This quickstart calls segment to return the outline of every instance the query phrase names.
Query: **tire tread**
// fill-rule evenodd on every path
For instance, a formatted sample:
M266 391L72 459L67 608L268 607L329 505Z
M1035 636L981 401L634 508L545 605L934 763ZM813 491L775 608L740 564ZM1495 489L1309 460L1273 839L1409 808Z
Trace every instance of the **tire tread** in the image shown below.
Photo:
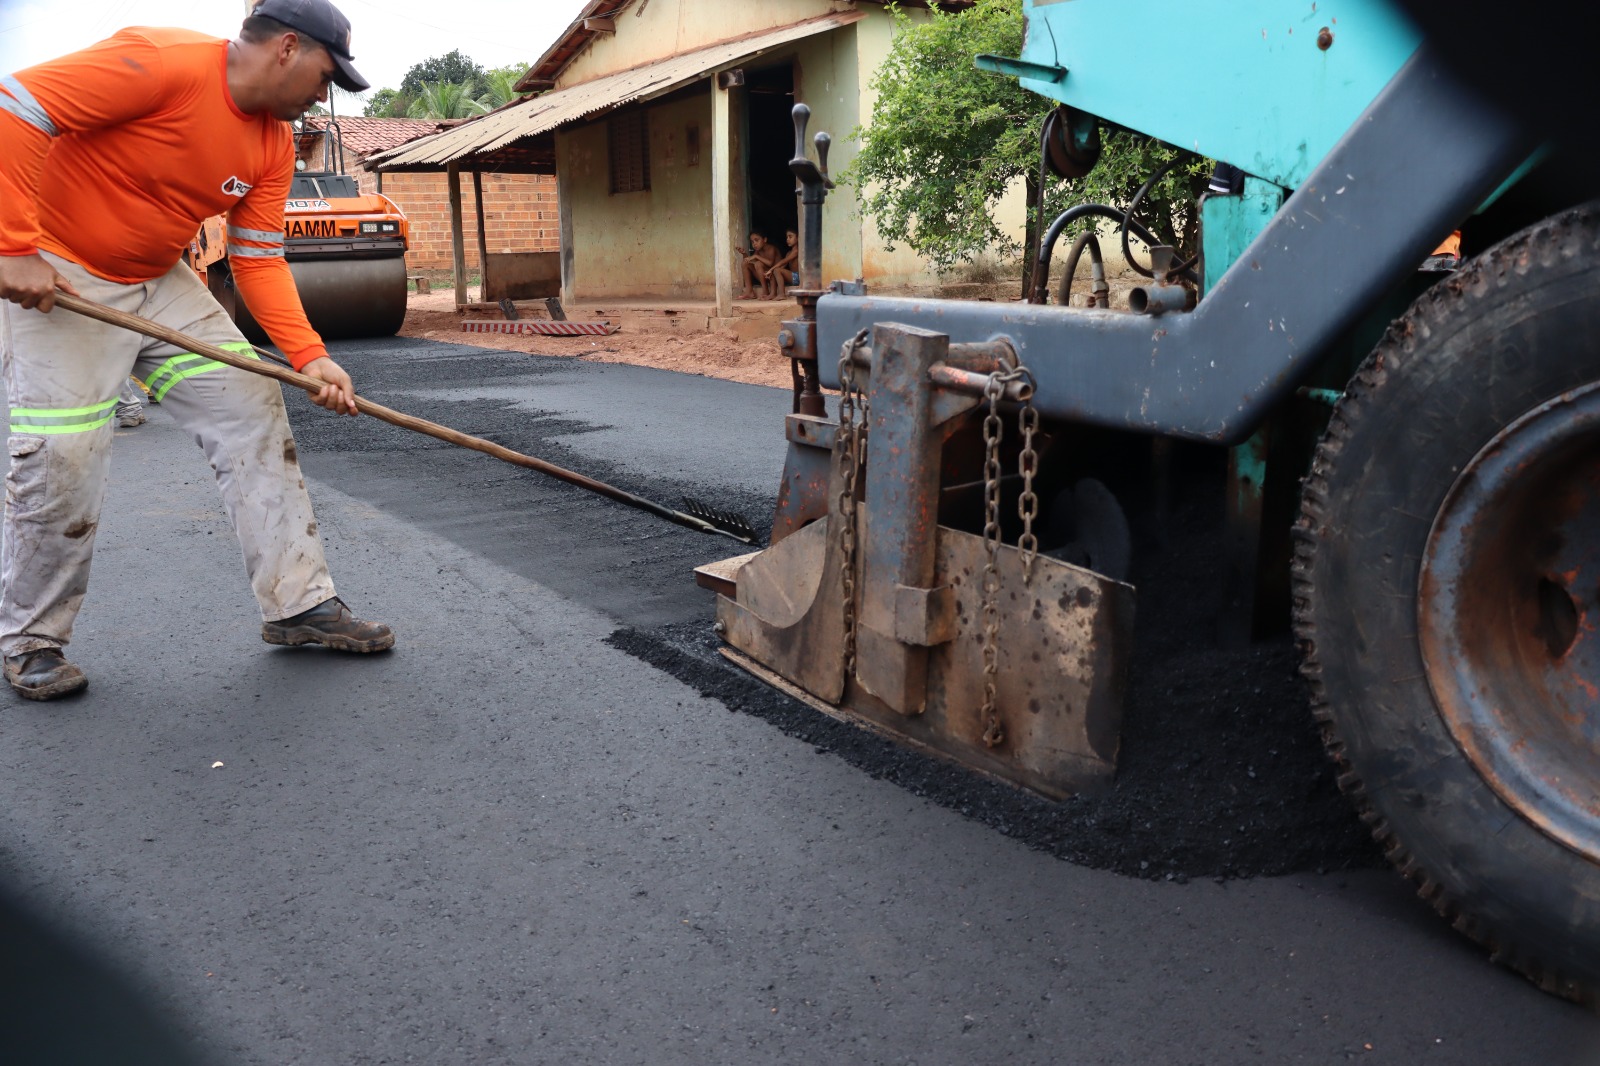
M1332 509L1330 482L1352 432L1370 413L1395 368L1403 367L1416 350L1417 341L1450 324L1446 317L1460 315L1463 299L1472 303L1493 301L1511 273L1535 258L1559 258L1575 229L1594 229L1600 212L1589 204L1531 226L1462 266L1450 278L1433 286L1387 329L1382 339L1356 372L1336 406L1303 483L1301 511L1292 533L1291 577L1294 631L1301 653L1301 671L1310 689L1313 714L1325 749L1336 764L1338 786L1352 802L1392 865L1416 888L1417 894L1458 931L1486 948L1493 961L1521 973L1542 990L1593 1008L1600 1007L1600 990L1555 972L1532 952L1511 943L1472 914L1424 869L1373 803L1339 733L1319 657L1319 634L1314 612L1319 596L1314 562Z

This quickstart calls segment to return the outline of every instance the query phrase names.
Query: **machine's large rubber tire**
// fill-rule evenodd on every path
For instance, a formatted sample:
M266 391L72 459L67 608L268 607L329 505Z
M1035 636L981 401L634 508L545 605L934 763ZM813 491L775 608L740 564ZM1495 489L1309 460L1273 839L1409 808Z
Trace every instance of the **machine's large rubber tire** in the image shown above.
M1393 327L1360 369L1334 414L1304 487L1294 566L1296 628L1328 749L1341 766L1340 782L1394 863L1445 918L1548 991L1594 1005L1600 986L1600 866L1587 827L1580 820L1577 846L1504 797L1503 781L1462 745L1437 691L1437 663L1420 633L1431 632L1418 607L1433 605L1421 576L1442 508L1462 493L1457 481L1499 435L1517 432L1527 413L1600 378L1600 208L1590 205L1547 219L1490 250L1429 291ZM1600 776L1561 784L1600 798ZM1594 731L1600 708L1578 708L1589 723L1562 727ZM1507 715L1545 713L1533 697ZM1590 473L1597 467L1590 440L1580 465ZM1600 757L1592 742L1584 761ZM1503 639L1527 642L1522 632Z

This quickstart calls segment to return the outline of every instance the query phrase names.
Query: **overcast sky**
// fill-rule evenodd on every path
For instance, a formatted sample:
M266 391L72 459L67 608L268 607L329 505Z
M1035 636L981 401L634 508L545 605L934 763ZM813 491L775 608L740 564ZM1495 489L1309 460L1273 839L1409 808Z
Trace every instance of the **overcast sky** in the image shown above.
M397 86L414 63L458 49L487 68L534 61L585 4L582 0L336 0L353 25L351 49L358 69L375 88ZM181 26L225 37L233 36L245 12L245 0L0 0L0 76L92 43L130 25Z

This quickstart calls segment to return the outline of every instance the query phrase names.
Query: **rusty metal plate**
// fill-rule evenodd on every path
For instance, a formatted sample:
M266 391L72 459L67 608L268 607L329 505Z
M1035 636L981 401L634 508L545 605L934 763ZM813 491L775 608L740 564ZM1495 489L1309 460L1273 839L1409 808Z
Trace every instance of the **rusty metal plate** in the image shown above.
M761 552L752 552L704 564L694 569L695 581L698 587L709 589L721 595L732 597L736 595L738 572L749 562L758 556Z
M893 716L910 736L993 774L1055 798L1108 786L1115 770L1134 623L1135 589L1096 573L1042 556L1037 558L1031 584L1025 585L1020 555L1013 547L1002 546L997 559L1000 576L997 703L1007 739L993 750L982 742L981 578L986 555L981 537L940 527L937 580L952 587L956 602L955 639L931 650L927 711L914 719Z
M737 571L735 597L718 596L717 617L725 642L819 698L831 703L839 701L844 685L843 586L836 534L831 533L833 516L807 526L755 556Z
M927 650L924 712L906 716L871 694L854 678L842 679L843 642L837 544L825 521L817 522L745 563L737 573L737 599L719 598L718 613L727 643L768 672L832 707L837 714L987 774L1054 798L1103 790L1114 777L1134 620L1134 587L1044 556L1037 557L1031 584L1025 584L1021 559L1014 547L1001 546L997 561L1001 581L997 703L1006 739L994 749L984 744L982 650L979 626L985 547L980 537L942 527L937 528L935 589L949 588L935 598L954 600L953 638ZM900 646L893 637L861 627L858 671L884 642Z

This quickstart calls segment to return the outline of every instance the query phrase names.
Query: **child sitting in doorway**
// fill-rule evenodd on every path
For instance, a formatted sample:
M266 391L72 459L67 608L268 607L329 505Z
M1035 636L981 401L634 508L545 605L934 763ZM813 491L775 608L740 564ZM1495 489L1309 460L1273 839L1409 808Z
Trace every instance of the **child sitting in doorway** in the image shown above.
M739 298L749 300L758 298L754 286L759 285L761 289L761 299L770 299L775 280L770 273L779 258L779 251L760 232L750 232L751 248L743 251L742 274L745 288Z
M791 229L786 231L785 235L787 250L785 255L773 265L768 274L775 284L777 290L770 299L782 299L786 294L787 287L799 284L798 271L798 261L797 232Z

